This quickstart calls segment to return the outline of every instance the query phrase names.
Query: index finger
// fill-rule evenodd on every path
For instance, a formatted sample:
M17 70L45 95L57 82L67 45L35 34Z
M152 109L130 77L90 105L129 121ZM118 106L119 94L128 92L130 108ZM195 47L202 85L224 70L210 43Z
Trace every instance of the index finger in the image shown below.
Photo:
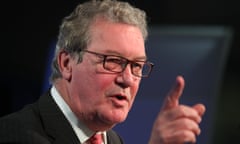
M185 82L183 77L181 76L177 76L176 79L175 83L173 87L168 94L165 99L162 107L162 110L170 109L179 105L179 99L182 94L183 90L184 90Z

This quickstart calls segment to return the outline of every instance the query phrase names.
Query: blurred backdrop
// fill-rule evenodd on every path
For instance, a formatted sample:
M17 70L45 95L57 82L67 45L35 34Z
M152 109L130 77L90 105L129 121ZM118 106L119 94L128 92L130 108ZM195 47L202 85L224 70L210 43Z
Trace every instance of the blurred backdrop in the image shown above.
M44 84L46 83L49 65L49 58L58 33L59 26L63 17L69 14L78 3L85 0L70 0L34 1L28 1L24 0L16 2L6 2L2 5L5 9L1 11L2 36L1 41L1 89L2 93L0 97L0 116L19 110L26 104L34 102L42 93L45 89ZM239 21L240 13L239 4L232 0L217 0L219 1L210 0L206 1L202 0L183 0L185 1L173 0L158 1L148 0L127 0L132 4L146 11L148 16L148 22L150 26L159 27L173 26L174 27L210 27L223 26L231 29L231 39L228 44L226 58L219 80L219 90L217 93L217 98L214 102L216 109L213 114L215 120L211 123L213 126L210 144L214 144L229 143L227 141L233 138L233 135L239 135L237 128L240 124L240 116L239 112L240 108L240 72L239 68L240 64L240 25ZM158 110L159 107L152 109ZM139 105L142 103L136 103ZM209 135L205 133L204 135Z

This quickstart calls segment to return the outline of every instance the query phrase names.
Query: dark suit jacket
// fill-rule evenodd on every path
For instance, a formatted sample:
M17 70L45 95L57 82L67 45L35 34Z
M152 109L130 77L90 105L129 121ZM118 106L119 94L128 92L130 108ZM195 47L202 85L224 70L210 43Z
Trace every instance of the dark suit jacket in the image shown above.
M4 117L0 118L0 144L12 143L25 144L80 144L80 143L70 124L65 117L51 96L49 92L40 97L36 103L28 105L22 110ZM123 144L123 142L119 135L112 130L107 132L108 144Z

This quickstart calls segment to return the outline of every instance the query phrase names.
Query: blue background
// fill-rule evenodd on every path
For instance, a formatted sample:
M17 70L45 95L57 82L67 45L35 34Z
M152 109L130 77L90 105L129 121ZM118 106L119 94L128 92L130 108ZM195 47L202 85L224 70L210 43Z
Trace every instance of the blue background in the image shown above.
M0 116L2 116L21 109L25 105L31 103L38 99L44 89L43 85L46 81L46 66L49 62L49 49L54 43L58 33L59 26L63 17L69 14L78 3L87 0L55 0L47 1L37 0L33 1L25 0L20 1L5 1L3 6L1 18L2 18L1 41L1 77ZM161 1L147 0L125 0L134 5L146 11L149 25L162 26L210 26L224 26L232 28L233 35L232 40L229 46L229 56L226 52L227 57L226 66L223 71L223 76L220 76L220 86L217 99L214 102L216 107L215 112L204 116L204 121L209 120L208 117L213 116L213 121L211 127L213 132L202 133L198 139L201 140L205 138L212 138L211 144L229 144L231 140L240 140L240 114L239 116L240 102L240 72L239 68L240 60L240 26L239 19L240 11L238 1L228 0L229 1L221 0L216 1L212 0L205 1L199 0L188 0L184 1L174 0ZM153 71L158 70L161 75L157 75L158 80L156 84L157 90L154 87L156 94L151 92L144 96L151 97L157 95L156 101L156 105L149 106L151 110L146 113L153 113L152 110L158 111L162 102L161 100L169 89L175 78L175 74L165 75L167 72L163 66L164 62L161 57L157 57L160 65ZM135 104L129 115L128 120L118 127L127 127L126 136L130 127L128 123L135 114L139 113L138 109L141 107L143 102L150 103L154 100L147 101L150 99L142 98L140 91ZM147 126L142 129L141 134L147 134L141 137L148 139L149 135ZM191 87L192 80L186 77L186 88ZM188 98L186 89L181 100L184 103L189 103L183 99ZM142 119L135 122L142 126L146 125ZM150 82L152 77L143 81L143 84ZM148 110L147 106L140 109L143 110ZM173 62L172 58L167 62ZM199 97L194 94L190 96ZM202 123L204 130L205 128L204 123ZM198 81L204 81L199 78ZM206 102L201 99L200 102ZM119 130L125 136L123 131ZM210 56L214 56L213 52ZM133 133L130 135L138 135ZM208 88L212 91L214 89ZM195 91L201 93L203 92Z

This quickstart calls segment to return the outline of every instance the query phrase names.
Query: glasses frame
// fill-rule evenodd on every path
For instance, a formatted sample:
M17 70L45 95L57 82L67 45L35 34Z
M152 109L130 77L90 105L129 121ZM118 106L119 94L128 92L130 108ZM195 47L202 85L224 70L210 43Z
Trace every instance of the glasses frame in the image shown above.
M153 68L154 64L152 62L146 61L133 61L128 59L121 56L113 55L108 55L104 54L91 51L87 50L83 50L80 52L85 52L96 55L97 56L103 58L102 65L103 63L103 68L108 71L115 73L122 73L126 68L129 63L131 66L131 72L134 76L139 77L148 77L150 74ZM116 71L106 68L106 61L107 57L111 57L109 56L116 57L121 59L125 62L122 66L121 64L121 71ZM133 67L132 65L137 63L138 62L144 62L144 65L147 65L149 67L149 71L148 69L147 74L141 75L141 76L134 73Z

